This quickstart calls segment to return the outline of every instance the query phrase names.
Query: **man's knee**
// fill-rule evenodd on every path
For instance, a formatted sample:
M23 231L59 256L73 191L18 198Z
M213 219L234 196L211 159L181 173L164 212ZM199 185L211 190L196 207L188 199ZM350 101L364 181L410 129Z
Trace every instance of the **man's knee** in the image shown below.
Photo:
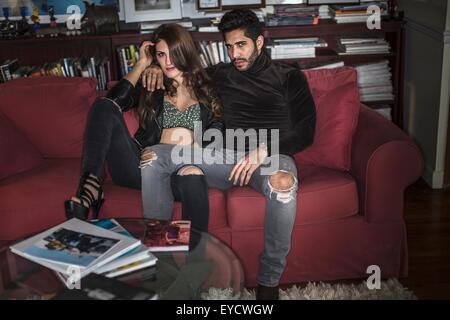
M204 175L203 171L199 168L195 166L185 166L178 171L177 175L185 176L188 175Z
M292 174L287 172L278 172L270 176L269 180L271 187L277 191L289 191L294 187L295 181L295 180Z

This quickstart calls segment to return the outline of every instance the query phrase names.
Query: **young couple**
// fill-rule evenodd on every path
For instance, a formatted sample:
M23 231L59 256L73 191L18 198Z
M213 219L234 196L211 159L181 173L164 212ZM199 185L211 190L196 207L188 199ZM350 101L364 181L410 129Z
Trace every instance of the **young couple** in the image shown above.
M65 202L67 217L86 218L91 206L97 215L104 197L100 181L105 159L114 182L119 185L142 190L145 217L171 219L173 200L182 201L182 218L192 220L192 227L207 232L209 211L208 188L228 189L236 185L249 185L266 197L264 248L260 255L257 294L258 299L278 299L278 284L286 264L286 257L291 247L291 234L296 214L298 185L296 168L292 155L313 144L316 117L314 103L305 77L298 69L281 63L273 62L264 50L264 40L259 20L251 10L232 10L224 15L219 26L226 44L232 64L221 63L203 70L194 42L187 31L175 24L162 25L154 32L152 41L143 43L140 49L140 57L133 70L102 98L97 100L89 114L85 135L82 174L76 196ZM194 140L194 124L201 121L202 133L209 129L256 130L256 141L232 148L214 149L214 152L202 152L202 161L188 162L174 161L172 149L182 146L181 150L191 159L193 150L208 150L208 145ZM140 126L133 139L129 134L122 113L134 108L139 116ZM266 134L264 138L260 129L277 130L277 135ZM272 142L271 136L280 137ZM274 163L278 164L275 169L270 166Z

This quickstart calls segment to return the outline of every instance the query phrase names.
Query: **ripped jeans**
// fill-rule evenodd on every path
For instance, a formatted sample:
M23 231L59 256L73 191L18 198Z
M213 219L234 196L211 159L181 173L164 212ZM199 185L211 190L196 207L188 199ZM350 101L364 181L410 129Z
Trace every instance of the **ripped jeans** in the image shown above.
M291 246L291 235L296 215L298 183L296 166L292 157L284 155L275 155L278 159L278 166L268 174L262 169L269 167L263 164L254 172L250 180L249 185L264 196L266 200L264 231L264 248L260 255L258 283L262 285L272 287L277 286L286 265L286 258ZM235 186L228 178L236 162L245 154L239 154L235 151L227 149L216 151L213 158L209 152L203 152L200 160L191 147L182 150L184 154L190 161L179 163L173 162L172 150L175 146L159 144L151 147L156 154L155 160L149 165L141 169L144 210L144 214L151 218L170 219L172 211L173 198L170 186L170 175L186 165L192 164L201 169L205 175L208 187L225 190ZM283 171L292 175L294 183L288 190L278 191L273 188L270 183L270 175ZM222 158L222 162L218 164L212 160Z

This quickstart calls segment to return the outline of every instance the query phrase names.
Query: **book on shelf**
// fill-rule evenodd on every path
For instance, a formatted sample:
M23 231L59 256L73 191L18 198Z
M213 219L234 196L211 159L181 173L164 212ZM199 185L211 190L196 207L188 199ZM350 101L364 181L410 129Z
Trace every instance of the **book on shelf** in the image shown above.
M120 46L116 48L117 56L118 54L118 59L120 64L121 72L121 76L123 77L131 71L138 60L139 58L139 50L138 46L134 44L129 44L131 45Z
M391 50L390 45L384 38L378 37L364 37L362 38L340 38L338 41L338 54L341 55L364 54L388 54Z
M201 60L203 67L211 66L221 62L226 63L230 62L227 49L224 42L220 41L199 41L198 44L200 60Z
M276 47L280 46L281 47L328 47L328 45L326 41L320 38L316 37L311 37L307 38L295 38L279 39L275 39L271 40L271 43Z
M375 5L379 7L381 16L382 17L388 16L387 3L386 1L375 1L371 2L365 2L364 4L352 5L330 5L330 15L336 23L351 23L366 22L373 13L370 11L368 11L369 6Z
M269 27L276 26L287 26L308 25L317 25L319 22L319 17L307 16L281 16L267 15L267 16L265 20L265 25Z
M111 80L111 66L108 58L88 57L81 57L76 58L70 57L66 57L54 62L46 62L39 66L20 66L18 59L15 59L6 63L0 67L0 77L2 82L8 81L25 77L40 77L44 76L59 77L91 77L96 78L98 82L97 86L97 90L106 90L106 84ZM8 70L4 70L7 66Z
M6 60L1 66L0 64L0 82L6 82L12 80L14 72L19 68L18 59L14 59L10 60Z
M156 292L145 288L140 288L118 280L109 278L95 274L91 274L80 280L80 289L66 289L61 293L57 295L52 299L57 300L156 300L160 297Z
M384 60L379 62L354 65L357 72L358 78L357 82L359 87L360 99L363 102L388 101L392 101L396 98L393 93L392 76L391 69L387 60Z
M81 278L128 252L141 245L141 241L94 225L74 218L11 246L10 248L12 252L41 265L67 276L73 275L73 270L79 270L79 275Z
M208 26L199 26L198 29L199 32L219 32L218 26L212 25Z
M191 229L191 222L186 220L174 220L170 221L151 219L146 222L145 235L143 238L144 244L149 247L151 251L155 252L164 251L185 251L189 250L189 245Z

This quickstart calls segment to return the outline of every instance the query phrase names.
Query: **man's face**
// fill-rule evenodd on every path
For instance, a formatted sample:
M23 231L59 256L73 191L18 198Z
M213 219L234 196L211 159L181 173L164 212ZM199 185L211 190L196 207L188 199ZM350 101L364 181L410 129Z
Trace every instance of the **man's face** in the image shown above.
M244 30L238 29L225 33L225 39L226 45L228 52L228 54L235 68L239 71L245 71L249 69L259 55L261 51L263 40L262 35L258 38L255 46L255 42L244 34Z

